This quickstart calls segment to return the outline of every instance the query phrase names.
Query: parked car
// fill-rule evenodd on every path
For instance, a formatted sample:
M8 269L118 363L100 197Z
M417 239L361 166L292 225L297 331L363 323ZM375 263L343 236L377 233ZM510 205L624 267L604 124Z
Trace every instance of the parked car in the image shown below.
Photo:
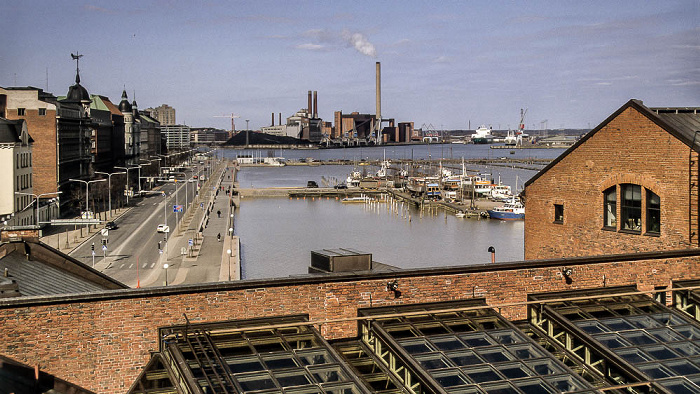
M307 188L317 188L320 186L318 186L317 182L313 181L308 181L307 184Z
M118 226L115 222L111 221L105 224L105 229L110 230L114 230L118 228Z
M333 187L336 189L346 189L348 188L346 184L344 183L340 184L338 184Z
M164 224L159 224L157 228L157 232L160 233L168 233L169 231L169 226L168 226Z

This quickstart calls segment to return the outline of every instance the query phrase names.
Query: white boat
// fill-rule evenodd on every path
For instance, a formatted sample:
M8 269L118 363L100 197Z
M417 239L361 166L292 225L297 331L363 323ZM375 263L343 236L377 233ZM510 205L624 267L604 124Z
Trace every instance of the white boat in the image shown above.
M518 136L516 136L516 132L512 130L508 129L507 135L504 140L504 144L507 146L513 146L517 145L518 140Z
M512 194L511 187L508 185L497 184L499 185L494 185L491 189L491 198L495 200L501 201L508 200L512 198Z
M455 216L459 218L463 218L467 216L466 215L464 212L460 211L459 211L455 213Z
M492 129L482 124L471 136L472 143L477 144L488 144L493 142Z
M368 202L372 200L370 197L366 196L362 195L364 196L354 197L347 197L342 199L341 202L344 203L364 203Z
M502 206L498 206L491 210L487 210L489 217L493 219L508 220L523 220L525 217L525 208L523 204L519 201L513 198L510 202L506 203Z

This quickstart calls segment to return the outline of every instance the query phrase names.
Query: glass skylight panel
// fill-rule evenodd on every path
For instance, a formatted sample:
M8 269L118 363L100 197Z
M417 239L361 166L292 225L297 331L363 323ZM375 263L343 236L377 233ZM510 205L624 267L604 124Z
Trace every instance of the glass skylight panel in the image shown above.
M462 386L466 385L470 383L468 379L458 370L447 370L449 371L437 372L433 374L433 378L443 387L448 389L457 386Z
M645 345L654 344L658 342L658 340L642 331L628 331L619 334L633 345Z
M399 344L410 354L417 354L431 352L436 350L430 345L426 339L420 338L404 340L399 341Z
M432 343L440 350L445 351L449 351L462 349L467 346L457 338L453 336L447 336L449 337L430 338Z
M516 387L526 394L545 394L549 393L554 394L558 392L554 388L550 387L543 379L533 378L514 382Z
M502 347L498 346L493 348L480 348L476 350L479 355L489 363L495 363L507 361L511 361L516 358L508 352Z
M440 369L445 368L449 366L448 362L444 355L437 353L438 354L423 355L415 357L418 362L424 369L429 370Z
M474 351L470 350L466 350L458 352L450 353L446 353L446 356L456 365L460 367L471 366L481 364L485 361L479 357Z
M459 337L470 347L476 347L496 345L496 342L483 332L475 332L477 333L465 334Z
M464 372L473 382L480 383L494 381L498 381L503 380L503 377L496 372L492 366L488 365L484 365L479 367L471 368L464 370Z
M517 379L526 377L534 375L524 364L517 362L515 363L509 363L501 364L496 367L500 373L504 375L508 379Z
M488 334L493 338L500 344L511 344L524 342L528 341L522 335L513 330L509 329L507 330L490 331Z
M573 323L578 326L581 330L589 334L594 334L608 332L611 330L605 326L597 320L587 320L585 321L577 321Z
M647 354L638 348L625 348L621 349L614 349L614 352L628 362L633 364L645 362L655 360L651 356Z
M258 371L262 371L266 369L256 356L251 357L238 358L228 361L228 366L232 373L241 373Z
M635 326L630 323L622 318L615 318L611 319L601 319L598 321L608 327L613 331L619 331L630 330L635 329Z
M593 336L601 343L607 347L612 349L622 347L630 346L630 343L626 342L620 335L616 334L601 334Z
M697 385L685 379L679 378L674 379L668 379L660 382L661 385L668 389L672 392L678 394L697 394L700 390L700 386Z
M696 341L700 341L700 329L694 326L687 325L678 326L674 327L674 330L688 339Z

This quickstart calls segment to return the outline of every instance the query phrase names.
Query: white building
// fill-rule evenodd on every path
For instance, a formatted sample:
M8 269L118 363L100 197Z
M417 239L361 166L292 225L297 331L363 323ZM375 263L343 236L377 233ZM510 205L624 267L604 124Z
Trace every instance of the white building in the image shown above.
M32 145L33 141L29 135L27 128L27 123L23 120L8 120L0 117L0 168L4 169L0 173L0 218L4 226L27 226L35 224L34 213L33 179L32 168Z
M167 149L170 150L174 149L177 150L190 149L191 141L191 134L190 127L185 125L161 125L161 135L165 136Z

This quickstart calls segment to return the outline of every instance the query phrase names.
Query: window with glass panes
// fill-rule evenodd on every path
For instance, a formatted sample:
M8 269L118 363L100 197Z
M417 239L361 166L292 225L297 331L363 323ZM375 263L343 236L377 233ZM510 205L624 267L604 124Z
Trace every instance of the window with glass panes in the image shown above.
M641 186L630 184L622 184L621 187L621 220L622 230L641 231L641 223L642 203Z
M646 231L650 233L660 233L660 199L658 195L647 189L646 192Z
M617 202L616 187L614 186L607 189L604 193L604 227L609 228L616 229L617 225Z

